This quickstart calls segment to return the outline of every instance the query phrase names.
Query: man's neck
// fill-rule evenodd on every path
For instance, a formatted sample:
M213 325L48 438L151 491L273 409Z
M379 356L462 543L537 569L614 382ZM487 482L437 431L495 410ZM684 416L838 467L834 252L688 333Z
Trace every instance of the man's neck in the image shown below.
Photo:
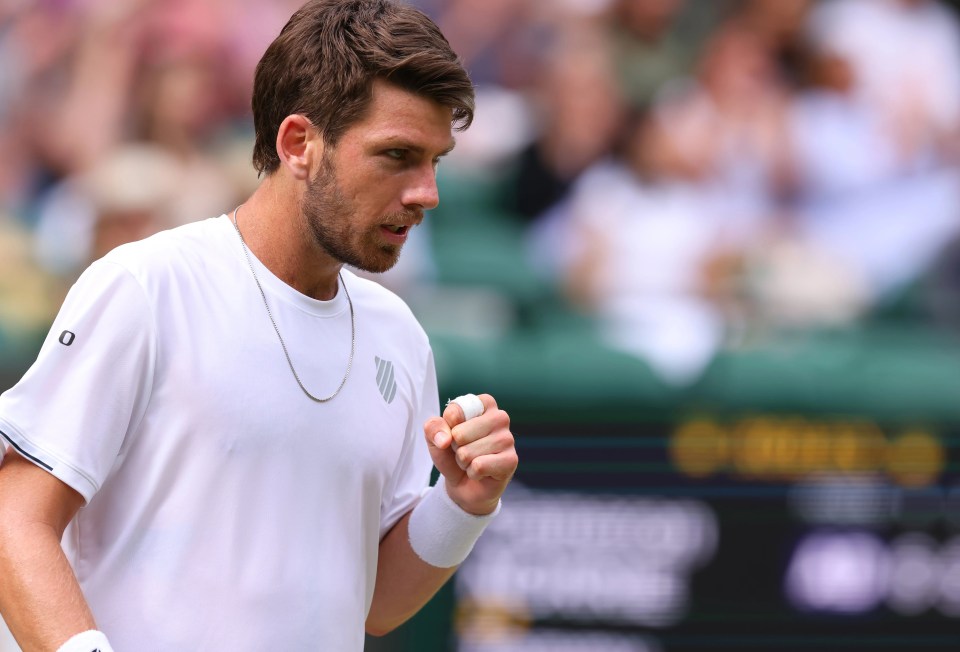
M236 218L244 240L253 255L276 276L301 293L318 300L329 300L336 296L338 285L338 274L343 264L332 258L311 238L300 212L299 195L296 189L287 185L279 175L273 175L264 179L249 199L240 206L232 218Z

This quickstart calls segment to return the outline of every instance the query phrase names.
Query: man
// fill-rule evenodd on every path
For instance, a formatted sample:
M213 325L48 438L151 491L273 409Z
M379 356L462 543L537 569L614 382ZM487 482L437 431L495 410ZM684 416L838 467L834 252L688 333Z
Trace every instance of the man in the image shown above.
M222 650L362 650L364 633L384 634L416 612L449 577L491 517L518 463L508 418L489 395L461 397L436 417L438 398L432 356L425 334L399 298L341 268L345 263L376 273L393 265L409 232L438 201L435 165L453 146L452 129L471 122L472 85L443 36L421 12L384 0L312 0L294 15L258 65L254 88L255 166L266 176L252 196L231 214L191 224L115 250L89 268L70 292L36 362L18 385L0 397L0 432L11 448L0 470L0 611L24 650ZM443 477L427 491L431 459Z

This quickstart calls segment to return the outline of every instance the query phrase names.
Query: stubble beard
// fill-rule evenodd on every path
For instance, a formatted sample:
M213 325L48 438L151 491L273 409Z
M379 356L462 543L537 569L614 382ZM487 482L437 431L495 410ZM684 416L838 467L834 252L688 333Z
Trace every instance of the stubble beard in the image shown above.
M402 247L382 242L376 242L378 224L367 231L357 232L354 224L355 214L352 204L344 195L337 181L335 167L325 155L320 171L308 182L301 204L301 210L308 228L316 244L333 258L345 264L367 272L380 273L387 271L397 263ZM384 216L380 223L391 224L391 216Z

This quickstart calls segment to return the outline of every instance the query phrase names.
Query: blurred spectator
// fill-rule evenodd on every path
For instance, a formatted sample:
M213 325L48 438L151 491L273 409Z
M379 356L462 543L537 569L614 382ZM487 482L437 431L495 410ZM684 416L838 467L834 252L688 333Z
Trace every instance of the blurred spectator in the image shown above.
M855 90L865 102L878 107L900 155L906 164L925 164L939 150L945 139L955 138L960 124L960 28L955 13L936 0L835 0L821 4L811 17L810 32L815 43L844 57L852 67L856 83Z
M139 87L135 114L139 120L137 132L140 141L158 146L174 157L181 170L181 179L177 201L170 207L172 223L179 224L219 214L239 201L242 195L237 188L231 186L232 181L217 151L225 126L229 125L230 114L218 93L217 81L222 73L219 55L193 51L154 62L143 74Z
M110 152L84 173L70 176L50 192L41 210L37 231L38 254L45 267L57 273L69 284L86 266L120 244L140 239L175 224L176 206L188 173L171 153L156 145L125 145Z
M41 145L44 123L49 127L54 122L45 119L51 109L61 98L59 92L67 82L69 75L65 65L82 34L80 11L69 3L45 2L9 2L0 9L0 152L0 209L29 221L32 199L44 188L47 181L45 154Z
M657 91L665 84L689 73L696 59L699 41L724 2L694 9L682 0L615 0L593 4L592 14L580 3L581 14L567 21L559 21L559 28L543 59L543 72L531 87L538 127L536 138L519 154L516 170L509 188L507 209L530 223L561 207L572 185L587 168L610 154L622 125L624 115L630 108L646 106Z
M737 13L745 28L762 40L778 65L781 75L792 85L798 84L801 77L801 61L804 44L804 31L811 10L817 0L744 0Z
M538 74L537 66L543 41L549 37L543 15L536 12L536 3L531 0L452 0L430 3L428 8L455 50L461 56L474 83L480 86L491 84L516 89L526 88Z
M921 277L960 228L960 188L955 171L947 167L939 146L960 119L960 113L946 119L949 102L933 103L935 95L945 100L950 78L935 93L923 90L924 75L901 77L892 67L882 89L868 90L874 83L856 43L884 39L885 30L904 30L919 17L914 12L944 12L942 8L927 2L874 2L868 7L854 0L842 0L822 6L810 24L807 86L797 93L790 112L790 167L795 191L796 240L835 260L863 285L869 304L874 305ZM918 49L931 52L937 48L909 47L910 57L901 55L908 50L901 41L898 60L912 60ZM960 82L960 58L955 62L940 61L940 71L953 67L952 75ZM950 23L943 23L929 38L941 33ZM896 65L901 72L913 64Z
M785 115L788 99L787 89L778 74L778 68L764 42L739 22L726 22L709 37L697 66L696 78L677 81L660 92L655 101L655 110L670 121L669 138L691 175L716 180L725 185L727 191L751 201L771 199L781 184L785 160L784 143Z
M127 0L115 3L98 0L47 0L37 3L7 3L0 17L0 146L6 154L0 161L0 195L3 205L29 223L34 218L37 200L57 181L86 169L116 145L133 140L151 140L173 148L183 157L220 147L223 135L249 132L249 88L257 55L282 26L290 0L262 7L248 0L229 2L222 0Z
M626 132L620 158L596 165L580 179L571 198L563 250L554 253L566 259L561 272L565 290L573 301L600 316L605 334L613 345L644 357L666 380L682 384L696 379L724 340L723 304L714 293L724 282L710 276L711 270L723 269L718 260L736 256L745 235L736 203L729 202L726 193L688 165L683 152L677 149L669 131L670 124L655 114L641 112Z
M534 113L538 130L535 139L520 153L510 190L508 208L527 221L534 221L564 198L575 179L592 164L607 155L620 128L624 108L614 72L611 53L606 45L603 33L590 27L567 33L555 46L533 91Z
M889 125L885 123L879 106L867 101L857 92L858 78L856 69L844 53L825 44L811 45L803 60L804 86L795 96L790 110L790 174L795 193L806 201L826 201L841 195L869 190L880 184L896 179L904 170Z
M649 104L659 89L666 83L690 75L700 54L700 47L719 16L723 14L731 3L716 0L708 3L679 0L612 0L608 13L610 38L613 48L618 78L622 91L630 105L638 107Z

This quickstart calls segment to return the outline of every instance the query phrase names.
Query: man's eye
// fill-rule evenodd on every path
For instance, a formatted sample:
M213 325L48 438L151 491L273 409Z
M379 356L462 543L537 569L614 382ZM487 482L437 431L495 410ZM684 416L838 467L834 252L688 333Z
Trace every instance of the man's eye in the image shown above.
M400 149L390 149L386 151L386 155L391 158L398 161L402 161L406 159L406 150Z

